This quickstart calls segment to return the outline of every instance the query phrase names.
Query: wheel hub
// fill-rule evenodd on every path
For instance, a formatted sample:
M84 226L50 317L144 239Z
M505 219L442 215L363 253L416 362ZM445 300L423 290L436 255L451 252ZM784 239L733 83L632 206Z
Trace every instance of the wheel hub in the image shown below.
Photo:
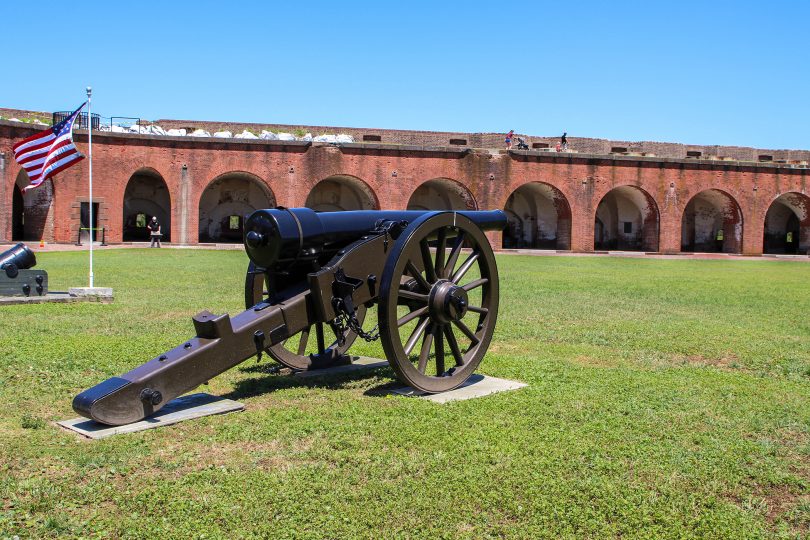
M446 280L441 280L432 287L430 295L429 308L430 314L432 319L443 324L461 320L465 315L469 305L469 301L467 291L451 282Z

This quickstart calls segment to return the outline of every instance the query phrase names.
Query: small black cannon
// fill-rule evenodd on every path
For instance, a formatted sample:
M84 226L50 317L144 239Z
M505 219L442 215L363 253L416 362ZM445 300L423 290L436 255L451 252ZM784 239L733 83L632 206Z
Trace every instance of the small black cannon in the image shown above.
M245 311L233 317L203 311L192 318L197 336L125 374L107 380L75 396L72 406L77 413L105 424L120 425L137 421L158 411L167 402L255 355L266 353L280 363L296 370L311 370L352 361L345 353L358 336L370 341L380 338L389 363L401 381L419 390L432 393L450 390L463 384L480 363L490 343L496 324L499 294L496 261L484 231L503 230L507 221L502 211L357 211L318 213L306 208L257 210L246 219L244 230L245 249L250 259L245 282ZM367 312L374 305L377 309L377 327L369 331L362 327Z
M0 254L0 296L42 296L47 294L47 285L48 281L47 272L40 270L31 270L36 264L36 256L24 243L19 243L10 249Z

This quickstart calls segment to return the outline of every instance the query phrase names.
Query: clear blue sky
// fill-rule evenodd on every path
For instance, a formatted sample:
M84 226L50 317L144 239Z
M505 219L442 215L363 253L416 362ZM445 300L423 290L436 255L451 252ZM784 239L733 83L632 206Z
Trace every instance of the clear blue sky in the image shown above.
M144 1L140 2L10 2L3 5L0 21L0 48L7 58L0 76L0 106L38 110L66 110L81 103L86 85L94 87L94 111L106 116L238 121L476 132L516 131L536 135L559 135L564 129L572 136L785 148L810 149L810 43L807 24L810 8L808 1L635 1L367 2Z

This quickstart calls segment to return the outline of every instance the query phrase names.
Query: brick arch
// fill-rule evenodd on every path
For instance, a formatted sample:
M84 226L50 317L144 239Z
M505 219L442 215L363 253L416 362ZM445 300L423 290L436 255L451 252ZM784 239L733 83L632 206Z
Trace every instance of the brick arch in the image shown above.
M657 252L659 248L660 220L660 211L657 203L651 194L637 185L626 184L612 187L601 196L593 213L594 227L594 247L598 250L617 249L621 250Z
M276 197L269 185L257 175L243 171L230 171L219 174L210 181L200 193L197 202L198 213L197 218L198 242L236 243L241 242L244 216L255 210L276 206Z
M412 191L407 204L407 209L422 210L422 209L435 210L478 210L478 205L472 192L464 183L450 178L440 177L430 179L421 183Z
M810 197L802 193L791 191L775 195L769 204L762 219L763 223L763 253L769 254L788 253L806 254L810 249Z
M172 225L173 199L171 191L163 175L156 169L152 167L140 167L130 175L129 179L126 183L121 200L121 233L123 241L148 241L149 233L146 227L138 227L136 222L138 214L144 214L148 220L155 216L161 224L162 240L168 242L172 241Z
M537 181L530 181L519 185L510 193L503 207L508 217L508 225L503 235L503 248L516 248L525 247L537 249L552 249L569 250L571 246L571 221L572 215L570 203L562 191L550 183Z
M318 211L357 210L380 209L379 199L373 188L366 182L357 176L346 174L331 174L314 184L307 195L305 206Z
M165 181L168 187L168 180L169 176L158 166L153 164L151 165L144 165L139 167L129 175L130 180L134 175L141 174L151 175L159 177Z
M204 192L216 182L226 177L233 176L246 178L260 186L263 192L271 198L275 203L276 195L269 182L265 181L261 176L255 173L243 170L232 170L224 172L218 174L209 180L200 191L196 199L197 205L199 205L200 200Z
M713 187L700 191L692 196L684 207L681 220L681 252L710 252L741 253L743 248L744 221L742 208L737 199L726 190ZM722 239L718 240L718 231L722 231Z

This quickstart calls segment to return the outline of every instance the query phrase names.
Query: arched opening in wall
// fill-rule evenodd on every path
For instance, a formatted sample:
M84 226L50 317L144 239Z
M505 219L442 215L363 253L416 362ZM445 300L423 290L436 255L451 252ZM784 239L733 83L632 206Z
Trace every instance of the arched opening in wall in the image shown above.
M242 243L244 217L258 209L269 208L276 206L275 196L262 180L254 175L242 172L230 172L215 178L204 191L200 199L199 208L199 243Z
M345 175L333 175L321 181L313 187L306 200L305 206L313 210L320 212L355 210L366 210L379 209L379 204L376 196L372 189L364 182L356 177Z
M763 252L767 254L806 254L810 248L810 197L800 193L790 192L781 195L772 202L766 214L764 226Z
M408 201L407 210L477 210L477 205L472 194L463 184L447 178L437 178L426 181L415 190Z
M12 239L19 241L28 241L51 240L53 235L52 208L54 200L54 188L51 179L47 179L38 187L25 192L22 190L31 183L25 170L19 170L15 184L12 205Z
M682 219L682 229L681 252L713 252L738 253L742 251L743 222L741 209L735 199L727 193L717 189L711 189L700 192L689 201L684 211Z
M161 227L162 241L171 242L171 203L169 190L162 176L156 171L152 169L141 169L132 175L126 187L123 202L123 216L122 237L123 241L148 241L151 235L146 225L153 217L157 217Z
M642 189L635 186L620 186L609 191L601 200L596 210L594 233L594 246L596 250L616 250L657 252L659 244L659 214L657 205L651 195Z
M533 182L520 186L509 196L505 208L507 216L507 227L503 234L503 248L553 249L564 250L570 249L571 231L571 212L569 204L564 195L555 187L545 183Z
M23 240L24 234L24 199L21 189L15 184L13 190L12 213L12 241L18 241Z

